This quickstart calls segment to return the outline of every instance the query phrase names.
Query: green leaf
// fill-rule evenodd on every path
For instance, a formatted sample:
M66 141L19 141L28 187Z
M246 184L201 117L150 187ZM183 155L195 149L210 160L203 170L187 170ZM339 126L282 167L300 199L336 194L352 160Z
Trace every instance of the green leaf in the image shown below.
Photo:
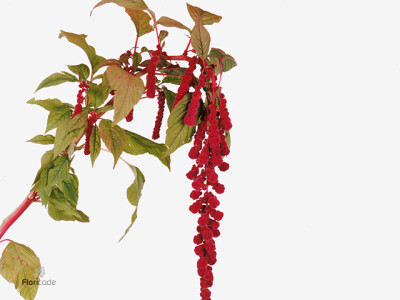
M77 206L78 199L79 195L78 191L79 187L79 181L76 175L72 174L68 174L68 175L63 181L62 180L58 186L60 190L64 195L67 200L75 207Z
M67 148L73 140L75 138L80 138L87 126L87 120L88 112L84 111L77 115L71 119L66 119L60 122L56 132L54 147L54 157L58 156L61 152Z
M105 101L108 97L111 90L110 85L109 87L108 82L103 81L101 84L97 85L91 85L88 89L87 95L89 100L89 106L92 106L96 108L100 107Z
M67 221L72 221L89 222L89 217L81 211L77 209L74 205L67 200L62 192L57 188L53 188L48 204L48 213L54 220L58 221L62 220Z
M31 191L35 190L38 191L45 188L48 184L48 176L49 170L53 168L54 166L53 154L53 150L52 150L45 152L41 159L41 167L37 173L36 177L35 177Z
M188 92L178 103L172 110L168 119L168 128L166 132L166 141L165 143L168 149L164 154L166 156L171 154L177 149L183 145L191 141L191 139L195 131L195 127L188 126L184 124L183 120L187 112L189 102L191 97Z
M164 70L160 70L161 73L177 76L182 76L184 73L186 69L187 68L178 68L180 67L171 69Z
M38 135L36 136L26 142L30 142L44 145L53 144L54 144L54 136L50 135Z
M156 156L162 163L170 169L170 156L163 156L164 152L166 152L167 148L164 144L160 144L155 142L135 133L125 130L126 135L127 139L126 145L124 151L132 155L140 155L146 153Z
M210 25L214 23L218 23L222 18L222 17L201 9L201 8L194 6L191 5L187 3L187 8L190 15L194 22L197 22L197 20L200 16L204 25Z
M105 113L109 111L113 110L113 105L107 105L102 107L98 109L96 109L97 114L98 113Z
M114 168L127 143L127 138L125 133L123 129L117 125L113 126L111 120L102 119L99 125L99 135L109 151L111 152L114 157Z
M160 42L164 40L168 35L168 31L162 30L161 30L159 34L159 36Z
M124 235L120 238L119 242L125 237L134 224L137 218L137 213L138 207L136 207L134 213L132 215L131 219L131 223L125 231Z
M91 46L87 44L86 39L87 35L81 34L77 34L68 32L61 30L59 37L59 38L66 37L68 41L76 45L82 49L87 55L93 70L93 75L99 69L99 65L105 58L97 55L94 47Z
M140 53L139 52L135 52L133 55L132 61L134 66L135 66L134 71L136 71L138 67L142 60L142 57Z
M190 29L186 26L181 23L180 22L168 17L164 16L162 16L156 23L166 27L173 27L188 30L190 33Z
M72 109L68 106L64 106L64 105L50 111L49 115L47 120L46 133L51 130L58 127L58 126L63 120L68 119L70 118L72 114Z
M78 65L68 65L69 70L75 74L79 76L79 81L86 80L90 74L90 71L89 67L85 64L80 64Z
M225 133L227 145L229 149L231 146L231 136L230 131L226 131Z
M26 102L28 103L38 105L49 111L56 109L65 105L70 105L60 101L59 99L51 99L41 100L37 100L34 98L33 98ZM72 107L72 105L69 106Z
M95 123L92 134L90 138L90 156L92 164L93 167L95 161L100 153L101 149L101 140L98 131L98 127Z
M162 86L163 91L165 95L167 105L170 112L172 111L173 102L174 102L176 97L176 93L175 93L171 91L167 88L164 86Z
M216 75L218 75L221 71L226 72L233 68L233 67L237 66L237 64L235 60L231 55L227 54L222 50L217 48L212 48L209 54L210 61L218 66L218 70L216 70Z
M193 48L200 57L204 59L206 58L209 52L211 39L210 35L201 22L201 18L197 19L196 23L191 33L191 44Z
M138 37L142 36L153 31L155 29L150 24L151 17L145 12L143 10L137 9L133 9L125 8L126 13L129 15L134 24L136 28L137 34Z
M41 266L40 264L40 260L30 248L22 244L17 243L11 240L4 251L0 260L0 274L8 281L14 284L15 289L19 291L20 295L26 300L33 300L37 293L39 285L38 280L34 275ZM26 284L25 280L34 281L38 284L32 285Z
M237 64L235 60L232 56L228 54L228 55L225 56L222 61L223 67L223 71L226 72L230 70L236 66L237 66Z
M169 83L173 84L180 85L181 81L181 77L171 76L165 76L162 81L162 83Z
M96 4L90 13L91 15L93 11L93 10L98 7L108 3L114 3L122 7L124 7L130 9L135 9L144 10L148 8L144 1L142 0L103 0Z
M78 79L72 74L65 72L61 73L55 73L49 76L42 81L39 85L35 92L36 92L41 89L44 88L61 84L67 82L78 82Z
M109 83L112 89L116 91L114 101L114 112L113 125L117 124L120 121L126 117L134 105L138 103L145 89L145 86L141 78L133 75L126 71L118 67L114 66L109 66L105 73L107 77Z
M48 186L53 186L59 183L65 179L68 175L71 161L69 160L68 155L64 155L60 157L57 157L56 161L55 159L54 168L50 169L48 175Z
M138 206L139 200L142 194L142 190L145 182L145 178L143 174L140 170L140 169L134 166L129 164L129 166L134 174L135 175L135 179L133 183L128 187L127 192L127 196L128 200L132 205L137 206Z

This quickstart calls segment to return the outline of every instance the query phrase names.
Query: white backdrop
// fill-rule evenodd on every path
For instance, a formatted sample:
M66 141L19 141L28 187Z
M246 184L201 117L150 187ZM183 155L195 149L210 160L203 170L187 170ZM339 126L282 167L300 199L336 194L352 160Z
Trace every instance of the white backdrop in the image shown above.
M217 240L218 262L215 268L213 300L240 299L271 300L336 300L373 299L398 300L400 296L400 217L399 191L400 171L399 113L400 103L400 5L399 1L315 0L230 1L192 0L192 4L223 16L222 22L209 27L213 46L223 49L235 57L239 66L224 75L223 85L233 120L231 169L221 177L228 190L221 198L221 208L225 213L221 228L222 235ZM142 169L146 179L138 219L133 229L121 243L116 243L128 224L133 211L124 194L134 177L121 161L113 171L111 154L102 153L92 171L88 157L77 156L73 164L81 181L79 207L91 217L90 224L53 221L41 205L33 205L4 236L27 245L39 256L46 272L44 279L56 279L56 286L40 288L36 299L130 299L147 300L170 299L199 299L199 286L192 241L196 220L188 210L190 183L184 176L191 166L187 145L173 155L171 173L152 156L124 157ZM0 218L6 217L26 196L40 163L40 156L49 147L23 142L44 132L47 112L36 106L25 104L32 96L42 99L55 97L75 103L77 84L67 84L33 93L40 81L52 73L66 70L66 65L87 62L84 53L77 47L58 37L59 30L88 34L87 40L106 58L116 57L133 46L135 35L134 26L121 8L111 4L96 9L91 18L88 14L97 1L1 0L0 5L1 64L0 81L1 95ZM137 107L130 129L150 137L157 106L156 101L144 100ZM166 15L192 26L184 1L146 1L158 16ZM183 31L171 29L167 42L167 52L181 52L188 40ZM0 299L22 299L10 284L0 277ZM154 35L148 35L139 44L154 45Z

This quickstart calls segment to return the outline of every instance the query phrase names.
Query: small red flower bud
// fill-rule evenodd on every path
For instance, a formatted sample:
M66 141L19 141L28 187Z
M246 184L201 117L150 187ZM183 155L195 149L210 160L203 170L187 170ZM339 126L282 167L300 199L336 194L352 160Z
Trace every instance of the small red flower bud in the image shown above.
M206 258L202 257L200 258L199 259L197 263L198 268L201 269L206 269L207 266L207 262Z
M223 162L219 167L219 169L223 172L227 171L229 168L229 164L227 162Z
M209 217L205 215L201 215L198 220L198 224L201 226L206 226L208 222L209 218Z

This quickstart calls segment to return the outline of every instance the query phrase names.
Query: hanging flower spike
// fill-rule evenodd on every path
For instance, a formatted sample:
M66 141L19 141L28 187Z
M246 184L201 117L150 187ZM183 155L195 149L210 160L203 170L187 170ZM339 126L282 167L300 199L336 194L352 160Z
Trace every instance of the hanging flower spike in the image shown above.
M221 124L221 128L226 131L229 131L232 127L231 118L230 120L229 113L227 107L227 102L224 94L222 92L220 95L220 101L219 108Z
M94 111L90 113L88 120L88 124L86 130L85 144L84 153L85 155L89 155L90 153L90 139L93 131L94 125L96 122L98 118L97 114Z
M200 100L202 95L201 90L201 89L205 87L206 83L206 76L205 74L201 74L199 78L199 82L195 87L195 91L193 92L191 100L189 105L187 114L185 116L184 121L185 125L190 126L195 126L197 122L197 115L200 104Z
M152 51L152 56L149 63L148 68L148 72L146 86L147 91L146 92L146 96L150 98L154 98L155 96L156 75L155 74L157 66L160 60L159 56L162 52L160 47L157 48L159 49Z
M153 131L152 138L154 140L158 139L160 136L160 131L162 123L164 113L165 101L165 95L163 91L161 90L159 90L158 95L158 111L156 119L155 124Z
M178 102L182 99L185 94L189 91L190 83L193 77L193 72L195 71L197 62L198 60L197 56L195 56L191 58L189 62L189 66L185 71L182 77L180 86L179 86L175 100L172 107L174 108Z
M84 92L86 95L87 91L88 87L89 87L86 81L84 80L82 80L79 85L79 89L80 88L77 95L77 104L75 105L73 113L71 117L72 118L78 114L81 113L82 109L82 105L84 102L84 98L85 100Z

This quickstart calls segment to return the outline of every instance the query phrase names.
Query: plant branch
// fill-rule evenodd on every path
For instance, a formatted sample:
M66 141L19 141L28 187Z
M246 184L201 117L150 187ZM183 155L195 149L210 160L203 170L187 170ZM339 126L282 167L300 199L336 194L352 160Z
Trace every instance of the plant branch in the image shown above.
M25 211L36 199L37 193L36 191L31 191L25 199L21 204L13 213L9 215L4 222L0 227L0 240L8 230L13 224Z

